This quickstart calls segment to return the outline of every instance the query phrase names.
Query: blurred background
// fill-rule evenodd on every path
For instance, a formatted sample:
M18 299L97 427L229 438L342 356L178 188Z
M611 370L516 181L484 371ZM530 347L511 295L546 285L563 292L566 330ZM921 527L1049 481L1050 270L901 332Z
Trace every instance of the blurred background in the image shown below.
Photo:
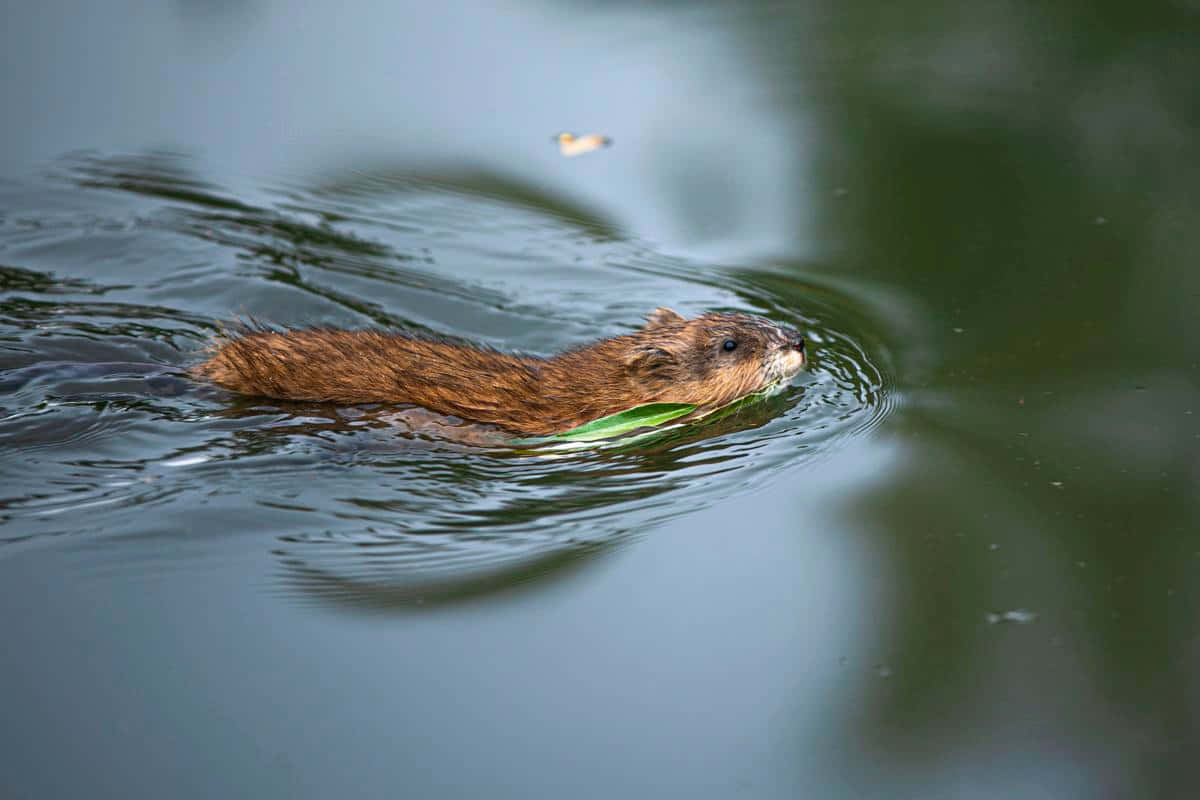
M0 783L5 797L409 796L414 797L1194 797L1200 736L1200 270L1200 3L867 3L273 2L269 0L8 4L0 28L0 593L5 608ZM182 376L221 323L242 314L281 324L406 325L541 354L631 329L656 306L750 310L802 327L813 346L813 367L785 397L734 420L646 446L549 459L462 446L390 425L372 412L238 400ZM561 130L612 136L611 148L565 159L550 139Z

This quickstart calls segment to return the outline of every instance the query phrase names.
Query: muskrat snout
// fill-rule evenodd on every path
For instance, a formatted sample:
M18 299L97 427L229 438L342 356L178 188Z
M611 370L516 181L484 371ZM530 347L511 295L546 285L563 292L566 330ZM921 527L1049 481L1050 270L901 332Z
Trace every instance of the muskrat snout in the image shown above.
M798 334L792 333L789 336L789 346L798 351L804 352L806 347L804 338Z

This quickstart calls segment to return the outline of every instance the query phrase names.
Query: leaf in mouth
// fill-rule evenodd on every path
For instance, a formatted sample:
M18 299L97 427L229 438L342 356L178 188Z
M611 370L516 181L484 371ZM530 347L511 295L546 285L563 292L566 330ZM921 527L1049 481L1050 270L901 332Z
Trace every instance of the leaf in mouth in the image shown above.
M559 443L585 443L611 439L646 428L653 428L689 415L696 411L698 407L692 404L674 403L654 403L636 407L594 420L564 432L536 438L514 440L513 445L529 445ZM697 417L695 421L712 421L723 418L771 394L775 385L763 390L749 394Z
M565 432L545 437L548 441L579 441L586 442L609 438L647 427L654 427L694 412L697 407L691 404L669 403L654 403L633 408L591 421Z

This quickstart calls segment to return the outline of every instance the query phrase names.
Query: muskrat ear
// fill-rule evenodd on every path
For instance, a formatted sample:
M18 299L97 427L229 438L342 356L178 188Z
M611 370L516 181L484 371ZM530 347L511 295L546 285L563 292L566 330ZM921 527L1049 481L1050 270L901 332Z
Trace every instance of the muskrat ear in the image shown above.
M651 345L644 345L636 348L626 359L626 366L630 373L639 379L668 378L672 377L677 364L677 360L674 354L663 348Z
M673 310L665 307L658 307L647 315L644 329L651 329L670 324L687 322L685 318Z

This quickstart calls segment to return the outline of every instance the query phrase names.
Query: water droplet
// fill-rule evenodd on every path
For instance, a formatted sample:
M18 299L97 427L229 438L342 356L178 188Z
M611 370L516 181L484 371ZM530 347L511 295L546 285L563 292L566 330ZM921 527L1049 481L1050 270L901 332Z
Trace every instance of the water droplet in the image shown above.
M1013 610L1000 612L991 612L985 615L985 620L991 625L1007 623L1018 624L1027 624L1031 623L1037 619L1038 615L1034 612L1024 609L1017 609Z

